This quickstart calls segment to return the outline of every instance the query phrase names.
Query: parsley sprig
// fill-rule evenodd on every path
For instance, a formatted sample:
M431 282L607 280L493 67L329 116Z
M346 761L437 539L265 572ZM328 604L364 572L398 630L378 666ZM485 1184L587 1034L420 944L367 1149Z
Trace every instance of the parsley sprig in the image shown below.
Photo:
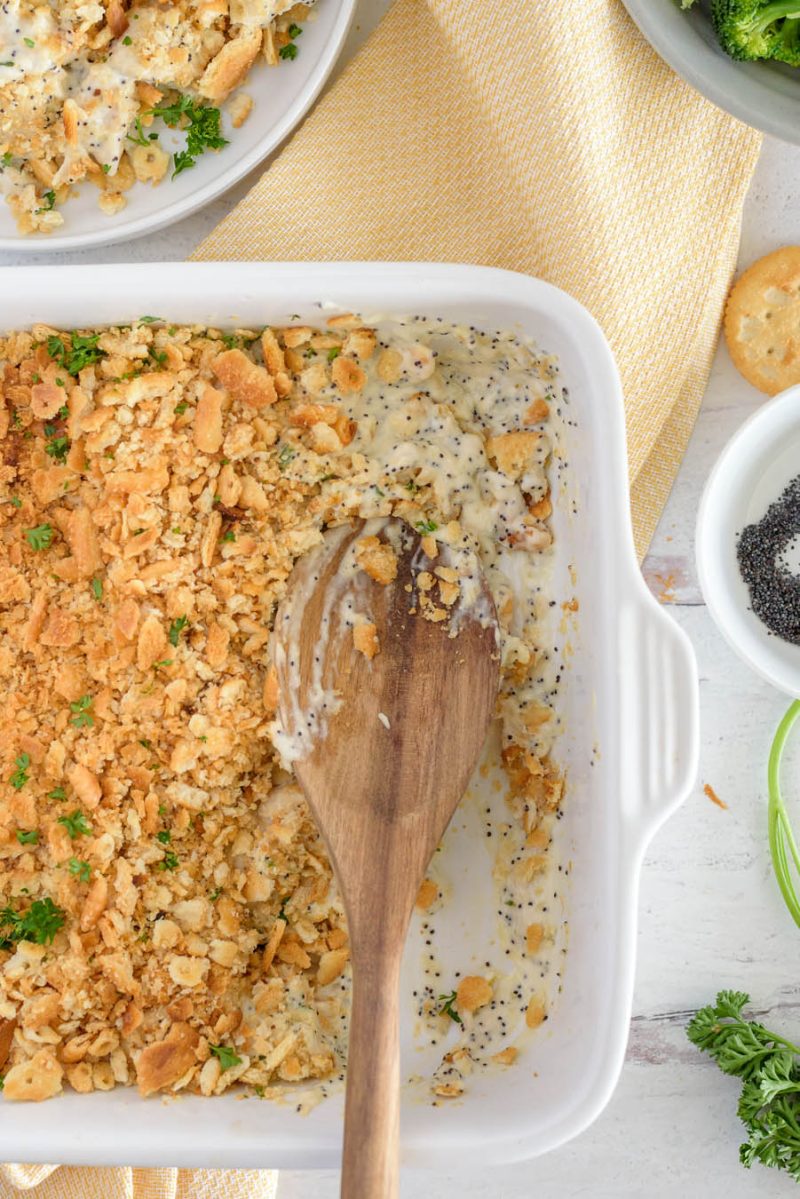
M77 728L90 727L94 725L94 718L90 711L94 700L89 694L81 696L77 701L70 702L70 709L73 714L69 722Z
M171 623L168 634L168 639L173 648L178 646L181 633L186 627L188 623L188 616L184 614L177 618Z
M173 104L154 107L149 114L161 118L169 128L186 127L187 138L186 149L175 153L174 160L173 178L196 165L196 159L209 149L220 149L229 144L227 139L222 135L220 127L221 114L219 108L195 102L189 95L180 95Z
M47 352L51 359L66 370L70 375L76 375L85 368L98 362L106 353L98 347L100 334L96 334L84 336L74 332L70 336L71 345L68 349L63 337L55 335L49 336L46 343Z
M58 823L65 827L71 839L75 839L80 836L89 836L92 832L92 827L88 822L84 813L77 809L70 814L58 818Z
M25 536L32 549L36 551L41 551L49 547L52 541L53 535L53 530L51 525L47 524L43 524L25 531Z
M687 1028L688 1039L701 1050L708 1053L723 1072L742 1079L742 1089L738 1106L738 1114L746 1129L747 1139L740 1147L740 1161L748 1168L755 1162L785 1170L796 1182L800 1181L800 1047L767 1029L761 1023L744 1018L741 1011L749 1002L749 996L743 992L720 991L714 1005L708 1005L697 1012Z
M45 447L45 453L59 463L65 462L70 446L70 442L68 438L63 436L51 436Z
M217 1057L220 1063L221 1070L225 1071L237 1065L241 1064L242 1060L231 1047L220 1045L210 1045L209 1047L212 1054Z
M30 941L41 945L50 944L65 922L65 913L49 897L43 900L34 900L25 913L19 912L9 905L0 910L0 949L8 949L15 943L21 941Z
M294 43L295 39L303 33L302 27L293 22L288 28L287 33L291 41L279 49L279 56L284 60L292 60L296 58L298 53L298 48Z
M75 877L81 882L89 882L91 875L91 866L89 862L85 860L80 860L74 857L69 857L67 865L69 873Z
M16 790L20 790L29 780L28 768L31 761L30 756L26 753L20 753L15 760L15 770L9 777L9 784Z
M439 1014L446 1015L460 1026L463 1022L454 1005L457 997L457 993L454 989L449 995L441 994L438 999L443 1002L439 1010Z

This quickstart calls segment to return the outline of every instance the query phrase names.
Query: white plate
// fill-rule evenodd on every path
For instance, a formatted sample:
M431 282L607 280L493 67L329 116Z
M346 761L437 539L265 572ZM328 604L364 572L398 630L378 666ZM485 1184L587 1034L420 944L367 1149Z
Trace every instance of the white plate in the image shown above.
M792 697L800 697L800 648L773 635L751 610L748 590L737 565L736 546L739 534L746 525L761 520L771 502L777 500L789 482L800 474L800 387L795 386L779 394L759 408L738 430L723 451L709 476L699 510L696 540L697 569L704 599L717 625L734 650L761 676Z
M559 705L565 724L556 755L566 771L568 793L558 831L558 849L572 869L556 903L549 894L539 899L569 922L568 950L562 968L562 988L540 1030L519 1040L525 1047L512 1069L474 1072L463 1097L432 1106L427 1086L405 1086L401 1112L403 1165L448 1169L514 1161L540 1154L578 1134L600 1113L614 1090L626 1048L633 985L639 872L645 848L659 825L685 797L696 775L698 750L698 692L694 657L689 641L650 595L636 563L630 523L622 398L616 367L599 327L583 307L552 285L509 272L466 265L350 263L194 263L169 265L154 279L151 266L0 269L0 331L42 321L59 327L125 322L152 310L168 320L251 327L297 319L313 325L336 311L358 311L365 316L423 314L492 329L516 329L559 357L567 420L561 452L569 465L561 483L554 477L556 554L552 591L560 623L562 601L579 599L578 628L561 647L568 661ZM103 1164L312 1168L339 1164L343 1096L328 1099L304 1117L289 1107L234 1096L146 1101L124 1089L85 1096L71 1093L34 1107L0 1102L0 1160ZM436 945L443 983L460 973L480 973L484 956L502 961L496 900L483 820L508 821L504 795L478 773L447 834L436 864L448 886L448 903L436 919ZM424 943L416 922L404 960L401 994L402 1071L429 1078L444 1050L415 1033L413 989L421 987Z
M157 187L138 183L126 193L127 207L114 216L105 215L98 207L98 189L90 183L79 184L63 207L65 225L54 235L21 237L6 202L0 197L0 250L37 254L78 249L124 241L150 233L183 218L207 204L257 166L297 126L321 90L340 53L354 13L356 0L319 0L298 41L298 57L270 68L261 60L250 73L241 90L254 98L254 109L241 129L233 129L223 105L223 132L230 144L217 153L206 152L193 167L173 181L168 175ZM184 148L185 134L164 128L160 141L167 151Z
M717 105L749 125L789 142L800 144L800 69L769 62L737 62L728 57L718 44L704 4L688 11L682 10L676 0L622 0L643 34L662 57L680 76Z

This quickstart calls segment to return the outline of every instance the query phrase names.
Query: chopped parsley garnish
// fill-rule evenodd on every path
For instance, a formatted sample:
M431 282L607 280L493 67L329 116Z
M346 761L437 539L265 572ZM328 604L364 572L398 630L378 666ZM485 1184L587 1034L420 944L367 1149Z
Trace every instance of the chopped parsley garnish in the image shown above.
M225 1071L237 1065L241 1064L242 1060L233 1049L227 1046L219 1045L210 1045L209 1047L212 1054L217 1057L220 1063L221 1070Z
M127 35L123 39L123 45L128 46L132 45L132 38Z
M155 323L163 319L159 317L150 315L143 315L138 318L138 323L143 324L150 324Z
M410 480L405 484L405 488L412 494L416 493L419 489L418 484L414 480Z
M184 614L173 621L169 629L168 635L168 639L173 648L178 646L181 633L186 627L188 623L188 616Z
M160 366L164 365L167 360L167 355L165 351L161 351L151 346L148 351L151 358Z
M48 798L62 801L66 799L66 789L60 786L48 793Z
M295 23L291 23L287 31L290 38L294 40L295 39L302 34L303 31L301 26L300 26Z
M61 436L50 439L45 448L47 454L57 462L63 463L66 458L70 445L69 439L65 436Z
M171 840L171 832L168 830L160 830L156 836L157 840L163 844L169 844Z
M85 816L80 810L77 809L68 815L58 818L58 823L64 826L69 834L70 838L74 840L79 836L86 836L91 835L92 829Z
M183 400L176 405L174 409L174 413L178 415L182 415L187 409L189 405L187 401Z
M151 743L149 739L139 739L139 744L143 747L147 749L151 749Z
M0 948L5 949L20 941L30 941L41 945L50 944L65 922L65 913L49 898L33 901L26 912L21 913L8 906L0 910Z
M102 164L102 169L104 174L108 174L111 169L111 164L107 163Z
M2 162L3 166L7 166L11 165L12 160L13 156L12 156L11 152L5 152L2 157ZM5 63L1 65L7 66L13 64Z
M187 133L186 149L175 154L173 178L196 165L197 158L209 149L221 149L229 143L222 135L220 128L221 113L219 109L208 105L196 103L192 98L182 94L175 103L150 109L150 115L160 117L168 127L175 128L179 126L186 127Z
M341 347L332 347L328 352L327 357L329 362L333 362L342 352Z
M38 830L29 830L17 829L15 834L20 845L38 845L39 835Z
M236 536L233 530L227 530L223 535L221 539L224 542L235 542Z
M76 877L82 882L89 882L91 873L91 867L89 862L85 860L80 860L72 856L68 861L68 869L70 874Z
M28 767L30 766L30 756L26 753L21 753L16 757L15 762L16 769L11 775L8 780L10 784L14 789L19 790L29 781Z
M97 347L100 334L83 336L76 333L71 333L71 349L68 350L62 337L55 335L49 336L46 343L47 352L51 359L64 368L70 375L76 375L86 367L95 363L105 356L105 351Z
M441 994L439 997L440 1001L444 1001L442 1006L439 1010L439 1013L450 1017L450 1019L460 1025L463 1023L461 1018L454 1006L456 999L456 991L454 990L448 995Z
M30 48L34 48L36 44L34 40L28 37L24 37L23 40L25 44Z
M290 897L285 895L280 901L280 907L278 913L278 918L282 920L288 924L290 922L286 910L286 905Z
M280 48L279 53L280 58L284 60L292 60L296 58L298 53L298 47L293 43L291 42Z
M149 139L145 134L142 125L140 117L137 117L134 122L136 132L135 136L128 132L127 139L138 145L147 147L149 143Z
M100 602L103 597L103 585L102 580L98 578L93 578L91 584L92 592L96 601Z
M22 506L22 502L20 498L16 496L10 497L10 502L14 507L18 509Z
M430 534L434 532L438 529L438 524L431 520L423 520L416 522L415 527L421 534Z
M43 524L25 531L25 536L33 550L40 551L49 547L52 541L53 535L53 528L48 524Z
M94 725L94 718L90 710L94 701L90 695L83 695L76 701L70 703L70 709L73 714L71 718L70 723L77 728L90 727Z
M42 199L42 205L37 210L37 212L44 212L53 210L56 202L56 195L54 190L50 189L43 194Z
M153 670L155 671L161 668L167 667L173 664L173 659L164 659L159 661L158 661L153 664Z
M222 887L216 887L209 895L211 902L215 902L219 898L222 893Z
M170 850L165 854L163 859L156 864L156 868L163 871L173 871L177 869L179 865L179 860L175 852Z
M282 470L296 457L297 453L296 449L291 445L285 443L279 452L278 457L278 463Z

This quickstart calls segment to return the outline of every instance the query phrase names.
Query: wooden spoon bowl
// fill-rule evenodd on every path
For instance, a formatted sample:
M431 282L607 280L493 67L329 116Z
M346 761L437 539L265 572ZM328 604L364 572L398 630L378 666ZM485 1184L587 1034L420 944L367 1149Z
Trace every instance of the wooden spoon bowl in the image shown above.
M427 867L477 763L494 710L499 680L499 643L495 606L476 563L455 600L437 569L452 578L455 560L443 544L432 559L423 552L420 535L394 519L338 527L327 532L322 545L297 563L276 619L272 651L279 689L279 747L292 764L329 850L347 912L353 968L353 997L348 1058L342 1194L346 1199L390 1199L397 1194L399 1114L398 982L402 952L412 908Z

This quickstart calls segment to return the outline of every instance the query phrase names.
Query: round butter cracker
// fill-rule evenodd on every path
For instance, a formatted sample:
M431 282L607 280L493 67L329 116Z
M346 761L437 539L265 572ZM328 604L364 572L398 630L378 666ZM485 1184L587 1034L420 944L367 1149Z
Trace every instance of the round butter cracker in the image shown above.
M731 358L742 375L759 390L772 395L800 382L800 246L786 246L759 259L746 270L734 285L729 295L725 312L724 331Z

